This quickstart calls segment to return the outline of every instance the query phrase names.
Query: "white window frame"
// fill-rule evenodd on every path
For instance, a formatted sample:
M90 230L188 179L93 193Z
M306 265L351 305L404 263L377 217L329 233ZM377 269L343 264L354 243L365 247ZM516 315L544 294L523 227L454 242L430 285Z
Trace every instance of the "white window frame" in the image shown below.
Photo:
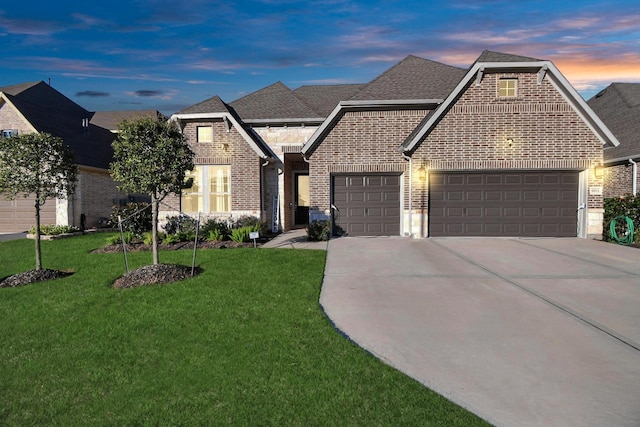
M198 192L190 192L189 189L184 189L181 196L182 206L184 203L184 196L191 195L197 197L198 212L212 214L229 214L231 211L231 199L232 195L231 182L231 169L230 165L196 165L193 172L187 174L194 175L194 179L199 185ZM215 174L219 173L221 169L226 176L222 176L227 179L226 188L212 188L211 180ZM228 209L223 211L215 210L211 210L214 204L211 199L218 196L224 196L228 197L227 201ZM182 208L183 212L196 213L195 211L187 210L183 206Z
M498 82L498 94L500 98L517 98L518 94L518 78L501 78ZM506 83L505 87L503 87L503 83ZM512 83L513 87L509 84Z

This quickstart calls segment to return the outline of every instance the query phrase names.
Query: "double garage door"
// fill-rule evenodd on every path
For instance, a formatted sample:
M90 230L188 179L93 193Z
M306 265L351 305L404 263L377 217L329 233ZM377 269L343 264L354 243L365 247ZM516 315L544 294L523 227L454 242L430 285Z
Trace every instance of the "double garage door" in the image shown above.
M575 171L515 171L511 172L432 172L429 178L429 236L498 236L521 237L575 237L577 233L578 180L580 175ZM352 236L386 236L401 235L400 175L370 174L356 175L336 175L332 177L332 203L336 208L333 212L336 232Z
M554 171L534 172L469 173L434 173L430 175L429 196L429 226L430 236L511 236L534 237L573 237L577 236L578 172L572 171Z
M0 195L0 233L10 233L23 232L28 230L35 225L34 197L28 197L26 198L19 196L14 200L10 201ZM55 207L56 203L55 199L50 199L40 208L41 220L41 224L55 224L56 220Z

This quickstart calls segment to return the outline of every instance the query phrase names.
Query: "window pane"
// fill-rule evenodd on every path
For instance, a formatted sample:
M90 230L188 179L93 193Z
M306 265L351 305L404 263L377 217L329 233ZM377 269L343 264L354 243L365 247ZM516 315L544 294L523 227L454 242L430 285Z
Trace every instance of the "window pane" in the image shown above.
M208 190L209 194L209 208L211 212L230 212L230 165L220 165L218 166L209 166L208 170L209 186Z
M213 142L213 128L210 126L198 126L197 129L197 141L201 143L209 143Z
M202 167L196 166L194 171L187 171L185 175L185 179L193 178L193 183L191 187L183 190L182 201L182 210L186 212L200 212L204 210L202 188L202 175L203 171Z
M501 79L499 82L499 97L517 97L517 79Z

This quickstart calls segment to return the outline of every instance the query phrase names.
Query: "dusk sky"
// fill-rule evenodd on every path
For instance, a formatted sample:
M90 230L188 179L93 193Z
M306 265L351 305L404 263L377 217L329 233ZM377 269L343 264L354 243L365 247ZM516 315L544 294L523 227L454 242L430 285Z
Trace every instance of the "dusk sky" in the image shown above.
M361 1L339 0L294 1L278 0L232 1L176 0L45 1L5 1L0 7L0 44L3 55L0 86L51 79L52 86L90 111L109 110L158 109L167 115L216 95L228 102L280 80L292 89L309 84L365 83L410 54L467 69L484 49L552 60L586 100L612 82L640 82L640 0L589 1L585 0L542 1L462 0L414 1L373 0Z

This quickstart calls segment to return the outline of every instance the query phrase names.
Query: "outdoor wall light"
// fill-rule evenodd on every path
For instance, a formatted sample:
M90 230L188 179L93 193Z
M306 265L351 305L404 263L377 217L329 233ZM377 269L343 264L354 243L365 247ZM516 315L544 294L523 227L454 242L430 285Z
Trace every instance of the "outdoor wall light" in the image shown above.
M225 150L226 151L229 147L229 142L223 142L221 143L223 150Z
M596 165L594 169L594 174L596 178L602 178L604 175L604 167L601 165Z
M423 183L426 182L427 176L427 172L426 168L422 165L417 169L417 176L419 181Z

